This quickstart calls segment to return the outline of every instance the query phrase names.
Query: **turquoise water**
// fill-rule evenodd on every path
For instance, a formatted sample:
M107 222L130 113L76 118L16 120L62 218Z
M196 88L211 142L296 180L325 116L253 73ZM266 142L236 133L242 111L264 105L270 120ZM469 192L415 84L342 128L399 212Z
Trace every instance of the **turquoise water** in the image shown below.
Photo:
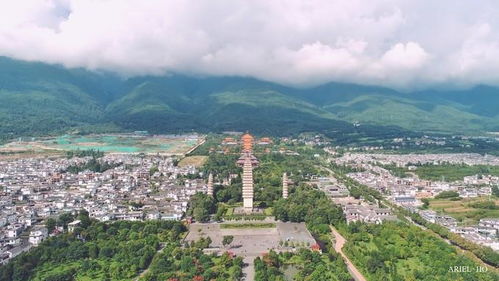
M171 151L178 146L174 143L163 143L159 142L154 144L146 143L141 143L147 139L144 137L134 137L110 135L94 136L77 136L63 135L52 140L44 141L45 144L66 150L88 150L92 149L107 152L135 153L140 152L150 153ZM185 145L192 146L196 145L196 141L189 140L182 143ZM178 145L183 141L179 141ZM92 145L84 145L89 143Z
M88 146L90 145L61 145L61 149L62 148L66 150L90 150L92 149L101 151L106 152L121 152L125 153L142 152L148 152L144 149L142 149L138 147L128 146L123 146L101 145L95 145Z

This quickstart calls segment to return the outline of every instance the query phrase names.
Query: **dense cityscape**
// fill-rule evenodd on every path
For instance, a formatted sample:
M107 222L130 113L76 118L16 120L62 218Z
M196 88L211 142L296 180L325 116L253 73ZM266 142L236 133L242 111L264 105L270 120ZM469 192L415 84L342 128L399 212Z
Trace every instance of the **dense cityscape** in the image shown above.
M2 2L0 10L0 281L499 281L499 17L499 2L492 0L389 1L385 0L216 0L26 0Z
M428 223L438 225L474 244L492 249L488 255L497 255L499 248L499 220L496 214L499 179L496 168L499 164L499 156L468 153L440 154L392 154L355 151L352 147L333 146L328 139L320 135L304 135L300 137L271 138L267 137L256 138L248 134L230 132L230 135L202 137L184 152L177 155L134 153L103 153L97 150L60 151L18 152L6 153L0 162L1 210L1 234L2 264L6 265L41 245L48 239L57 239L67 234L81 237L83 229L82 212L92 221L106 223L121 221L143 222L152 221L179 221L187 226L184 242L191 247L201 247L205 254L221 255L225 252L241 259L239 269L227 278L250 280L265 280L259 260L262 253L269 252L280 260L283 253L300 253L306 249L326 253L334 249L344 260L344 265L338 265L347 281L350 275L356 280L378 279L350 260L356 256L344 252L343 245L350 249L354 244L346 243L352 227L360 224L385 225L415 224L419 229L428 231L429 226L417 222L413 215L417 215ZM313 196L301 194L307 190L315 192L338 217L330 222L336 228L322 229L323 223L312 223L307 217L311 215L299 205L289 205L295 196ZM423 174L420 169L428 167L482 167L478 174L472 169L458 180L446 180L443 172L441 176ZM176 274L150 273L145 266L145 271L138 269L127 278L138 274L147 280ZM443 202L466 202L463 212L437 207ZM477 256L482 259L484 271L493 274L494 270L488 271L489 264L494 265L494 257ZM300 272L301 267L298 262L295 269L281 269L272 274L288 276L290 270ZM448 237L441 237L449 243L454 244ZM269 165L280 168L268 170ZM336 244L328 245L329 238Z

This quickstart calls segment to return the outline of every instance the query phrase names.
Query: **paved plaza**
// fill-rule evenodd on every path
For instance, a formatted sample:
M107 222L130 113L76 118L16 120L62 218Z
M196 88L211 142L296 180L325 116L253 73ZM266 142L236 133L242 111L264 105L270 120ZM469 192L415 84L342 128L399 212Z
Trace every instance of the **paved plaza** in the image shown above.
M292 223L276 222L275 227L265 228L246 228L242 229L220 228L221 223L194 223L189 226L189 232L186 238L186 242L196 241L203 237L210 237L212 241L211 248L205 250L218 252L228 250L239 256L243 257L244 261L248 266L243 269L245 276L245 280L253 280L254 271L253 264L253 260L258 256L260 256L272 249L279 251L290 251L294 248L278 246L280 241L286 241L302 245L312 245L316 243L313 237L307 229L305 223ZM232 235L234 239L230 247L224 248L222 244L223 236ZM251 223L246 220L239 223Z

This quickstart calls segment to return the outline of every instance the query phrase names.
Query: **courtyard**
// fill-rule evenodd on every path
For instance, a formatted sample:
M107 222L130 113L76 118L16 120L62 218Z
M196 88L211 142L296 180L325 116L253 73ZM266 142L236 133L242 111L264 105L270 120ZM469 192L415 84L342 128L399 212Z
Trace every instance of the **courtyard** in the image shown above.
M189 226L189 232L185 240L187 242L196 241L200 239L209 237L212 241L211 247L204 251L211 252L230 251L236 255L241 256L247 265L243 270L245 276L245 280L253 280L254 269L253 266L253 260L258 256L260 256L272 249L276 251L292 251L298 247L309 247L317 242L307 229L305 223L298 223L282 222L268 223L268 227L262 227L262 223L254 223L259 226L252 229L249 225L243 228L224 228L220 225L227 224L236 224L233 222L228 223L194 223ZM225 248L222 244L223 237L230 235L234 237L233 242ZM248 220L235 223L248 224Z

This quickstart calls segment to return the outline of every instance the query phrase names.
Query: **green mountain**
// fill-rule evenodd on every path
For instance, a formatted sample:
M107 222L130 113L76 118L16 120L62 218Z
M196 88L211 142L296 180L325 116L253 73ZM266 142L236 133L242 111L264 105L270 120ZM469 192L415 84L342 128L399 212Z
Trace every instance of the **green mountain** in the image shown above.
M59 66L33 62L23 62L0 57L0 137L4 139L24 135L35 135L65 132L76 129L85 132L100 130L146 130L156 133L162 132L244 130L276 134L289 134L307 131L326 131L338 137L354 134L369 136L380 134L387 136L406 134L410 131L429 132L451 132L470 133L488 131L499 131L499 89L482 85L468 90L452 91L439 91L435 90L410 93L401 93L388 88L352 84L330 83L315 88L297 89L249 78L233 77L217 77L205 78L176 75L161 77L140 77L124 79L109 73L99 73L78 69L67 69Z

